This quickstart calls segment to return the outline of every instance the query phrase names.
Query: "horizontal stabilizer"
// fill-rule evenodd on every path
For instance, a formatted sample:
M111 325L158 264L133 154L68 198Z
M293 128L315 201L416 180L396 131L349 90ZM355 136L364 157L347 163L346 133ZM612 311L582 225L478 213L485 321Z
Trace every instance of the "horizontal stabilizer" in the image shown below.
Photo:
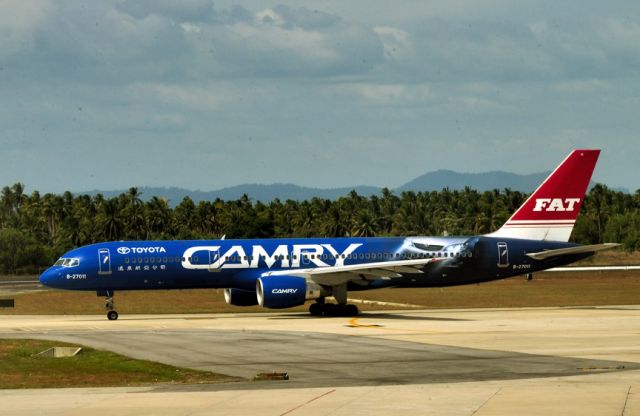
M586 253L592 253L617 247L621 245L616 243L602 243L604 244L587 245L558 249L551 250L547 250L535 253L526 253L527 256L536 260L543 260L554 257L577 254Z

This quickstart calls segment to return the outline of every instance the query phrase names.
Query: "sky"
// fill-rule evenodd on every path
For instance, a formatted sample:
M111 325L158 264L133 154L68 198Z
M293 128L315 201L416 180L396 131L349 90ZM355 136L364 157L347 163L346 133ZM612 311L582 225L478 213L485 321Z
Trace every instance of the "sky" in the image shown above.
M472 172L503 170L522 174L552 170L573 148L599 148L603 150L593 179L615 188L640 189L640 3L636 1L459 0L455 1L308 1L110 0L100 1L0 0L0 187L22 181L29 191L51 192L123 189L133 186L177 186L191 189L212 190L244 183L292 183L323 188L362 185L397 187L421 174L438 169Z

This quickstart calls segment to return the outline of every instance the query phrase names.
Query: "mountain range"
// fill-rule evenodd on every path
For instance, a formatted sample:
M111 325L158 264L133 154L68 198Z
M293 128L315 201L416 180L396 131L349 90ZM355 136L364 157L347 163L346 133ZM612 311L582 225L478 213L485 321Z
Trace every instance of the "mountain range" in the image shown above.
M184 197L188 196L196 203L202 200L214 200L218 198L225 200L236 200L245 194L255 201L269 202L278 197L282 201L289 200L306 200L316 197L333 200L346 195L354 189L359 195L368 196L381 193L382 188L374 186L357 186L334 188L315 188L283 183L272 184L243 184L211 191L190 190L177 187L150 187L142 186L138 187L142 200L147 200L154 196L166 198L172 206L178 204ZM437 191L447 188L451 190L460 190L468 187L482 192L488 190L507 188L527 193L531 192L548 176L549 172L522 175L501 171L493 171L481 173L461 173L448 170L437 170L420 176L397 188L391 189L394 193L399 194L406 191L422 192L429 191ZM82 193L92 195L99 193L109 198L119 195L127 190L96 190Z

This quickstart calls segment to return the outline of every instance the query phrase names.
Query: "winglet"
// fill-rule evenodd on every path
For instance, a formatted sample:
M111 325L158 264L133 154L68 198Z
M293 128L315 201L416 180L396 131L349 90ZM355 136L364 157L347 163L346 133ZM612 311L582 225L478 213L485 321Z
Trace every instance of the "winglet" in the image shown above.
M572 151L568 156L549 176L538 188L498 231L489 235L497 237L560 241L568 241L583 202L585 194L601 150L591 150L581 149Z

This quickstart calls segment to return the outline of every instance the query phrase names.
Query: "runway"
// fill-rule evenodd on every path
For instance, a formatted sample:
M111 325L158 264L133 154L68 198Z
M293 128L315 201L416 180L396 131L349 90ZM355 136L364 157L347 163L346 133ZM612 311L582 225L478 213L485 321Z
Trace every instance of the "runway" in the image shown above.
M122 388L0 391L4 414L81 414L103 411L121 414L267 414L386 414L401 411L405 414L591 414L640 415L640 306L615 307L441 310L368 313L358 318L312 318L302 314L130 315L112 323L101 316L3 316L0 320L0 337L46 338L83 344L140 358L181 366L209 370L248 379L260 371L285 371L292 377L289 381L244 382L216 385L165 386Z

